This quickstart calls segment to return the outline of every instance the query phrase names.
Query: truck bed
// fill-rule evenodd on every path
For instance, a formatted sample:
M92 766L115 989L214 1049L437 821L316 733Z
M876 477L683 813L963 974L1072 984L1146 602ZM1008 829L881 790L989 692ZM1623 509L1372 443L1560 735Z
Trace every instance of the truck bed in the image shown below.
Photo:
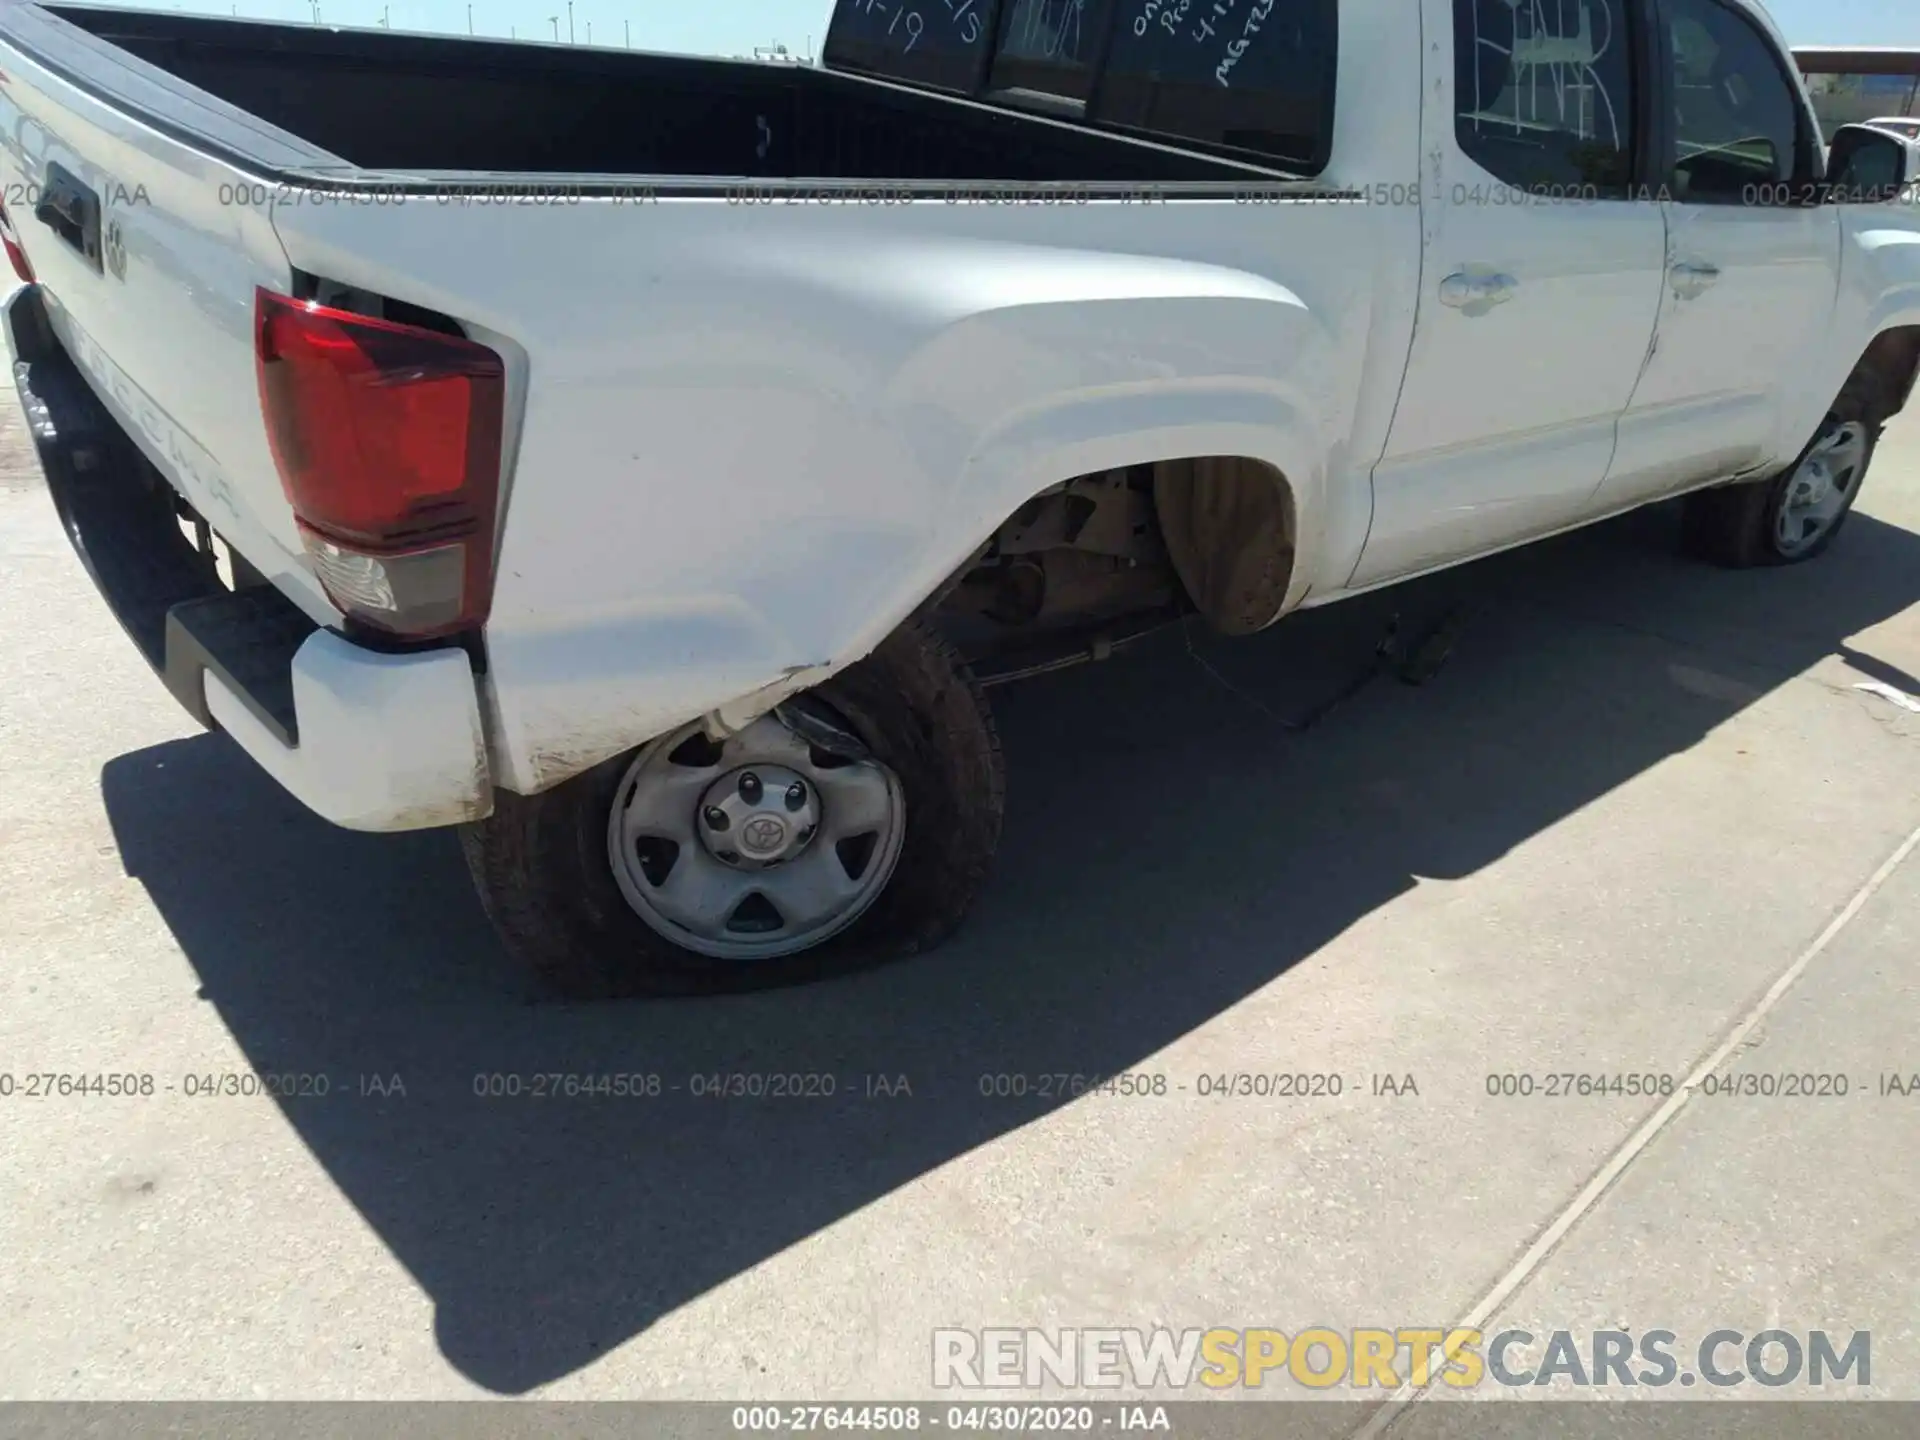
M376 171L878 179L1118 182L1207 181L1276 173L1242 163L825 69L529 42L324 28L81 6L51 6L52 13L211 95L361 168Z
M138 460L124 468L286 600L257 653L300 629L291 703L241 682L255 653L198 621L177 674L207 697L207 713L318 813L371 829L448 823L482 814L495 787L536 795L648 737L745 696L767 704L870 652L1035 494L1065 478L1130 466L1144 453L1257 456L1283 474L1319 472L1307 435L1347 436L1391 417L1418 277L1419 207L1351 202L1349 174L1418 174L1419 50L1356 69L1350 108L1386 137L1313 178L1181 144L846 71L249 22L0 0L0 153L9 221L45 312L47 371L64 362ZM458 348L466 403L482 390L487 424L435 410L411 429L433 453L381 463L387 476L473 477L482 501L407 529L308 514L287 473L308 451L280 445L287 387L263 392L263 371L284 359L263 316L303 315L317 364L426 385L439 376L404 357ZM460 595L403 634L365 618L403 605L392 586L351 586L387 563L326 538L328 526L397 560L461 549ZM447 183L581 193L575 204L416 203ZM1363 5L1351 54L1380 47L1392 17ZM1342 486L1341 534L1365 533L1365 486ZM387 385L355 382L302 393L384 405ZM331 413L311 420L314 435L398 434ZM1219 145L1250 133L1238 106L1214 116ZM139 637L174 666L155 602ZM324 326L403 335L361 345L318 336ZM999 204L1023 180L1061 203ZM1280 104L1275 132L1317 139ZM804 202L879 193L887 205ZM1352 443L1356 457L1378 452L1381 431Z

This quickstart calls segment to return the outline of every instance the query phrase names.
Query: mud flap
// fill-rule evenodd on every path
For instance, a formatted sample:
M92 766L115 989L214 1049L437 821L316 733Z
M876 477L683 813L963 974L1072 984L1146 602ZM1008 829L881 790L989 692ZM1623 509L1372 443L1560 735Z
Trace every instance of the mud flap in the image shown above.
M1266 467L1233 457L1212 457L1163 463L1155 468L1154 498L1169 555L1194 607L1217 632L1242 636L1263 628L1279 614L1291 575L1294 551L1291 515L1283 485Z

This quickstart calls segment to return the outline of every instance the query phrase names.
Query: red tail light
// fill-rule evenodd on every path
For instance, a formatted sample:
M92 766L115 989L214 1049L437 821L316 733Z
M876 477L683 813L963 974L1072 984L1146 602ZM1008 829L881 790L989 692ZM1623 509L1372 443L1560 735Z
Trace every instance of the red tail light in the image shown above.
M0 244L4 246L9 261L18 278L28 284L37 283L30 264L18 242L17 236L4 205L0 203Z
M261 398L274 458L321 582L343 612L380 629L410 638L438 635L482 624L490 604L504 400L504 364L492 350L463 338L298 301L260 289L256 298L256 353Z

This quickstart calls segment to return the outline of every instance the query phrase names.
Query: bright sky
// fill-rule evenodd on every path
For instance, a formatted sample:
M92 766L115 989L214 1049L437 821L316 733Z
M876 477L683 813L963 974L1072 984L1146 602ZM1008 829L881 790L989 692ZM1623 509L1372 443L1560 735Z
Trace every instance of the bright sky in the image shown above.
M782 43L798 54L810 43L817 54L831 5L830 0L572 0L573 41L620 46L630 37L633 47L694 53L749 54L756 47ZM379 25L384 10L393 29L466 32L469 13L476 33L568 40L568 0L429 0L317 0L322 22L352 26ZM1920 45L1920 0L1771 0L1769 7L1793 44ZM303 0L121 0L128 5L287 20L310 20L314 6Z

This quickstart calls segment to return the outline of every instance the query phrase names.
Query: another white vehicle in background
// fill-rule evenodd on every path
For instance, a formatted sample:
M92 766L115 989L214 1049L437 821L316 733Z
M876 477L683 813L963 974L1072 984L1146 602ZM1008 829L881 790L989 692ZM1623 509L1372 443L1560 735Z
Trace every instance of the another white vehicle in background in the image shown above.
M1799 563L1833 542L1920 363L1920 224L1911 147L1871 126L1838 129L1827 173L1818 123L1776 27L1748 0L1407 0L1253 0L1194 9L1182 0L1006 0L994 30L972 6L841 0L820 69L95 9L0 3L0 231L26 287L7 310L18 381L60 513L104 595L175 694L324 817L367 830L459 825L480 895L510 948L569 994L696 993L789 983L927 949L956 926L987 875L1001 826L1002 760L981 684L1101 653L1167 618L1197 614L1227 634L1682 494L1690 547L1730 566Z

